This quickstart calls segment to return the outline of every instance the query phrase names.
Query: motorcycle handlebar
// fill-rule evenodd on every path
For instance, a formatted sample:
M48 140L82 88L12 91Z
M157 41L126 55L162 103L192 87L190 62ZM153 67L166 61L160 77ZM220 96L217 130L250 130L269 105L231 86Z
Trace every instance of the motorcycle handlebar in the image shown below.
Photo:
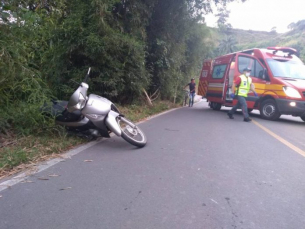
M87 82L87 80L90 74L91 68L90 66L89 69L85 77L84 82Z

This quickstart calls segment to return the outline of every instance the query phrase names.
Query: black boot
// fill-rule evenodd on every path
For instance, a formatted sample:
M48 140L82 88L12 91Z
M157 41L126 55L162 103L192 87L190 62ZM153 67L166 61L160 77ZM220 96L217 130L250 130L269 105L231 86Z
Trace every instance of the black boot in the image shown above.
M234 119L234 118L232 114L228 112L227 115L228 115L230 119Z

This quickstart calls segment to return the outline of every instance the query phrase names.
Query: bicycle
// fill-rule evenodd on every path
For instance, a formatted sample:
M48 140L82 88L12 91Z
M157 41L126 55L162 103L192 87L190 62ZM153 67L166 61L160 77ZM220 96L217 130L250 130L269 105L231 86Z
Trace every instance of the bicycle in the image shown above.
M187 102L189 98L189 90L182 90L184 91L183 104L182 103L183 107L187 105Z

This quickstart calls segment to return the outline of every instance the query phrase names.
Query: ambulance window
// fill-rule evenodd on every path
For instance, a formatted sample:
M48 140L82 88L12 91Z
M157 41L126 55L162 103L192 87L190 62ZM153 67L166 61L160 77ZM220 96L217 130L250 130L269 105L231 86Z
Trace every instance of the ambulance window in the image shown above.
M242 73L244 69L248 67L249 68L253 67L252 66L253 59L248 57L243 56L239 56L238 59L238 68L240 73Z
M263 77L264 68L262 67L260 63L256 60L255 59L254 65L254 69L252 69L251 75L255 77L260 78L262 79Z
M262 73L264 69L262 65L255 59L248 57L243 56L239 56L238 59L238 68L240 73L242 73L244 68L251 68L251 76L253 77L262 78Z
M227 65L225 64L223 65L218 65L214 66L213 71L212 78L216 79L220 79L224 77L225 72Z
M266 65L265 61L261 58L259 58L259 59L264 66L265 68L266 66Z

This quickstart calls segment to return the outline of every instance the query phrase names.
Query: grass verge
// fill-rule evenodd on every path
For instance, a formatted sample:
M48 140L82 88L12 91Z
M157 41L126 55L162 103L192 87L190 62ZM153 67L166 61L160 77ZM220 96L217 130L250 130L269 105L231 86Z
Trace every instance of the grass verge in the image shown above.
M47 160L51 158L57 157L61 154L86 142L88 140L74 136L70 136L63 130L59 130L56 134L52 133L34 134L27 136L19 137L12 135L8 136L0 135L0 179L17 173L26 169L30 169L39 162ZM135 122L144 120L148 117L173 108L179 107L179 105L166 101L155 101L153 108L146 105L135 104L127 106L119 106L120 112L122 113L131 120Z

